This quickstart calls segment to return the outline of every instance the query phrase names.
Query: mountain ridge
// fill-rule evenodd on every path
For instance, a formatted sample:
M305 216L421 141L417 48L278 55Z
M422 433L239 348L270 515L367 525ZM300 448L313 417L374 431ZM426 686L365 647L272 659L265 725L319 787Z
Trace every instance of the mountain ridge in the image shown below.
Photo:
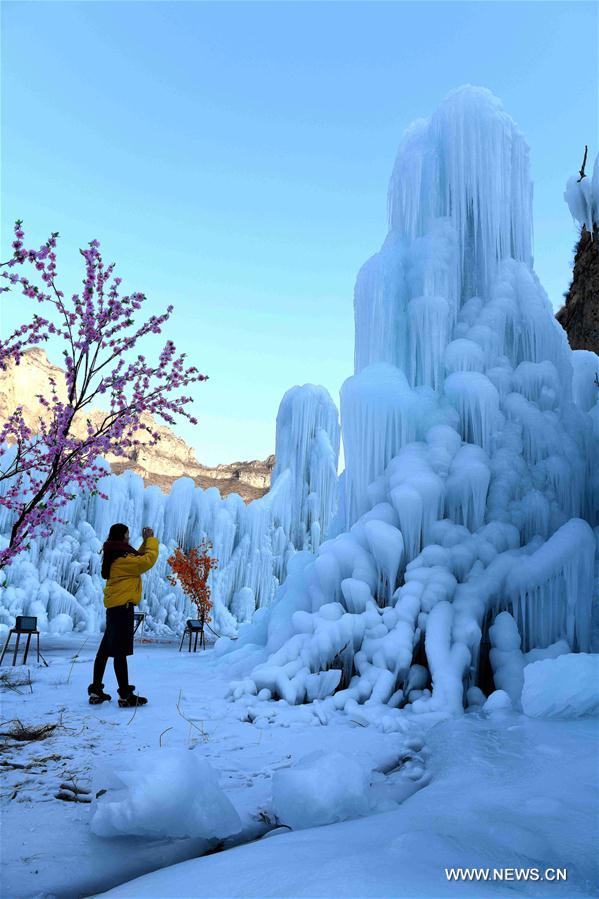
M275 459L271 454L267 459L226 463L211 467L198 462L194 450L169 427L159 424L148 415L142 418L160 434L160 441L154 446L143 446L150 439L144 430L138 435L142 444L128 459L108 453L106 460L114 473L118 474L126 470L133 470L142 477L146 486L156 485L164 492L168 492L174 481L183 476L191 477L197 485L203 488L216 487L222 495L238 493L246 503L258 498L268 491ZM54 377L60 394L64 392L64 370L49 361L43 348L35 347L25 352L20 365L11 365L4 371L0 371L0 424L19 405L23 407L24 421L34 431L43 408L35 396L46 391L49 378ZM94 407L85 417L98 418L103 413ZM74 430L76 434L83 433L82 425L75 421Z

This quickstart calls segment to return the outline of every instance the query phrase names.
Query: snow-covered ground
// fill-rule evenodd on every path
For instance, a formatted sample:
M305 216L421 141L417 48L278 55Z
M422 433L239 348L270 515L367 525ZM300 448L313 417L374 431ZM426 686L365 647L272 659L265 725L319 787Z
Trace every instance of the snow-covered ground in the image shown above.
M10 897L88 896L116 887L112 894L126 897L299 896L536 895L597 895L597 721L536 720L514 712L470 712L452 721L406 715L405 730L386 734L347 713L319 715L319 706L225 699L230 681L229 666L210 650L201 654L178 653L176 643L139 644L131 664L132 679L151 702L134 714L113 702L90 708L85 697L97 638L63 641L41 647L50 667L30 665L31 686L2 687L2 732L9 730L17 718L27 725L58 724L46 739L28 743L2 739L2 896ZM444 868L457 867L568 869L567 883L448 883ZM326 807L340 815L335 791L355 797L346 804L345 814L363 817L291 832L285 826L264 837L287 817L297 826L326 818ZM144 823L156 829L153 836L98 837L90 826L95 813L130 831ZM144 784L140 794L115 810L110 804L124 797L115 788L114 774L127 769L136 771L133 783ZM159 836L177 826L185 833L193 807L200 815L209 801L213 810L212 835L196 817L196 838ZM236 828L204 771L206 763L217 772L225 795L239 815L242 829ZM174 760L191 780L163 788ZM90 797L107 788L98 801L77 803L56 795ZM25 668L5 668L16 680L26 680ZM107 672L107 689L116 697L112 671ZM179 759L189 751L194 765L182 767ZM181 818L171 815L174 799L181 807Z

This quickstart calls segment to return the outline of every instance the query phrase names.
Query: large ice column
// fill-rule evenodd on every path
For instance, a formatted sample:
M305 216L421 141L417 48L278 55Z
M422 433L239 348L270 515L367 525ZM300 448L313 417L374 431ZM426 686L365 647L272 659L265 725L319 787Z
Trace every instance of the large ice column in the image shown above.
M290 506L288 510L288 536L295 548L316 550L326 535L328 527L336 511L337 495L337 472L340 438L338 411L327 390L319 386L307 384L294 387L287 391L280 404L276 426L276 464L272 478L272 487L276 488L279 481L285 476L290 482Z
M470 297L486 290L498 259L510 258L530 264L532 259L532 190L530 181L527 144L511 118L504 111L501 102L486 89L465 86L451 92L430 119L417 121L407 132L400 145L389 189L389 207L390 227L411 242L427 233L434 219L449 218L459 234L461 294Z
M267 689L290 702L312 702L318 684L319 709L346 709L389 727L402 710L462 713L467 688L480 678L481 640L498 612L513 610L510 639L530 650L563 639L572 650L589 647L594 546L592 527L598 520L596 462L599 413L592 394L593 359L573 355L531 265L531 190L526 143L497 100L485 89L463 88L450 94L433 116L410 127L400 147L389 193L390 230L380 251L362 267L355 287L355 374L342 385L341 412L345 457L343 512L316 556L294 570L275 596L271 609L233 645L249 676L233 688L233 695ZM495 663L504 647L495 627Z

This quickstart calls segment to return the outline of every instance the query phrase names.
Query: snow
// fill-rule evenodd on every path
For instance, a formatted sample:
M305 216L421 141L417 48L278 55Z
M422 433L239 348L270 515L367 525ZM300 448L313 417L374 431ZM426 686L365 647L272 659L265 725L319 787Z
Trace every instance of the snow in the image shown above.
M365 815L369 812L368 790L371 772L366 770L356 761L340 752L325 753L318 751L302 758L293 767L275 771L272 782L272 795L273 809L279 821L295 830L319 826Z
M178 653L176 643L138 643L131 664L132 676L150 703L138 711L117 708L113 672L107 671L106 685L114 700L97 708L88 706L86 690L98 638L90 637L86 645L71 636L41 640L48 667L31 665L32 687L2 688L3 717L33 724L62 722L44 742L4 744L1 806L3 829L3 893L16 899L40 895L94 895L115 886L115 895L130 896L357 896L473 895L530 894L531 884L449 885L442 870L446 866L567 866L568 882L551 884L551 892L562 896L593 895L598 874L596 857L598 784L595 719L569 720L532 718L507 708L494 713L475 711L446 721L413 715L402 731L386 732L383 726L363 726L363 705L348 714L323 710L320 702L296 707L253 695L232 703L225 698L229 675L212 649L199 654ZM204 772L209 765L242 823L240 832L232 837L97 836L93 831L94 803L65 802L55 798L61 783L94 793L108 786L118 770L136 772L141 808L168 808L172 798L159 790L149 772L182 756L184 772ZM319 752L323 765L338 752L358 766L368 786L365 816L288 833L276 826L274 777L297 769L302 759ZM183 808L191 807L198 792L178 792L191 782L182 773L157 769L161 785L167 776ZM422 685L426 671L422 666L409 675L412 685ZM148 821L156 831L167 821L154 813ZM97 806L114 798L104 793ZM20 667L10 673L27 675Z
M599 655L584 653L567 653L555 658L549 658L529 663L524 670L524 687L522 695L522 704L525 714L532 717L563 718L570 719L590 715L599 716Z
M186 838L221 839L240 833L241 821L232 804L219 785L217 774L208 762L189 750L161 748L119 763L118 758L106 772L101 769L95 773L95 792L105 791L96 802L90 826L93 833L100 837L133 836L156 838Z
M501 717L473 715L435 727L427 735L429 785L406 797L399 807L376 815L290 833L278 832L267 839L156 872L112 891L107 895L126 897L240 897L342 897L489 896L535 895L588 896L596 892L596 757L592 722L535 721L506 711ZM505 868L512 865L519 868L567 867L568 881L551 883L543 892L544 884L519 882L457 883L447 881L445 867Z
M44 634L40 647L50 666L6 667L2 672L27 683L12 689L0 683L4 727L15 717L27 724L59 724L46 740L31 743L2 740L2 894L17 899L39 895L93 895L146 872L221 848L253 841L276 827L272 798L272 776L277 772L293 768L304 756L320 751L326 758L340 749L365 772L369 782L369 810L393 806L427 782L420 735L388 733L360 726L341 713L319 717L318 704L296 707L255 695L238 703L226 699L230 671L222 669L213 649L200 653L178 652L178 642L136 640L135 654L130 661L131 678L150 702L139 710L118 708L113 670L109 667L104 681L113 701L99 706L88 706L87 689L99 636L76 637L71 634L56 639ZM57 800L60 785L87 791L88 800L107 787L96 805L115 834L99 837L92 829L96 804ZM415 763L410 777L400 762L409 755ZM129 777L130 787L119 788L119 771ZM226 810L229 802L241 822L241 830L235 834L237 819ZM168 836L194 827L198 836ZM109 804L123 801L125 805L111 810ZM143 826L146 835L131 835Z

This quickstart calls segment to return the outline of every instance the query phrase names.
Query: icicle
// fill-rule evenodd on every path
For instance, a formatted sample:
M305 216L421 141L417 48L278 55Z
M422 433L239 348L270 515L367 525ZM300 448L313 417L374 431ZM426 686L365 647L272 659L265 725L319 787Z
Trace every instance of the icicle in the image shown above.
M408 305L408 316L410 340L410 378L412 386L426 385L438 390L441 384L443 375L442 369L443 356L447 342L449 311L448 303L443 297L427 296L413 298Z
M498 259L511 257L529 264L532 253L532 193L528 173L528 149L522 136L497 99L485 89L466 86L452 92L430 119L420 121L409 129L400 145L389 190L390 225L410 241L425 233L432 218L450 217L458 232L461 250L461 274L462 290L470 294L487 289Z
M477 372L456 372L447 377L444 384L444 393L460 415L462 437L465 441L475 443L487 451L491 449L491 438L497 423L497 416L499 408L499 396L496 389L487 377Z
M473 532L484 523L487 496L490 480L490 474L489 459L485 452L478 447L465 445L457 453L452 462L446 487L446 515L453 521L464 524Z
M286 513L289 524L289 538L296 549L312 548L317 549L320 541L325 535L336 510L337 492L337 471L340 437L337 410L329 394L323 387L306 385L288 390L281 402L277 418L276 447L276 463L272 479L273 488L285 472L289 471L292 484L289 508ZM312 536L318 541L314 546L311 541Z
M470 339L460 338L449 343L446 348L444 356L445 368L447 375L460 371L468 371L483 372L485 368L485 356L483 350L479 344Z
M531 555L522 557L513 567L508 577L507 592L514 606L514 615L519 625L525 651L537 646L546 646L564 637L572 648L588 652L590 640L591 606L593 596L595 540L592 530L586 522L580 519L573 519L557 531Z
M415 401L406 379L402 373L391 365L379 364L365 369L359 374L345 381L341 393L341 411L344 440L346 475L345 481L347 525L351 525L369 506L367 488L385 469L388 463L404 444L416 437Z

